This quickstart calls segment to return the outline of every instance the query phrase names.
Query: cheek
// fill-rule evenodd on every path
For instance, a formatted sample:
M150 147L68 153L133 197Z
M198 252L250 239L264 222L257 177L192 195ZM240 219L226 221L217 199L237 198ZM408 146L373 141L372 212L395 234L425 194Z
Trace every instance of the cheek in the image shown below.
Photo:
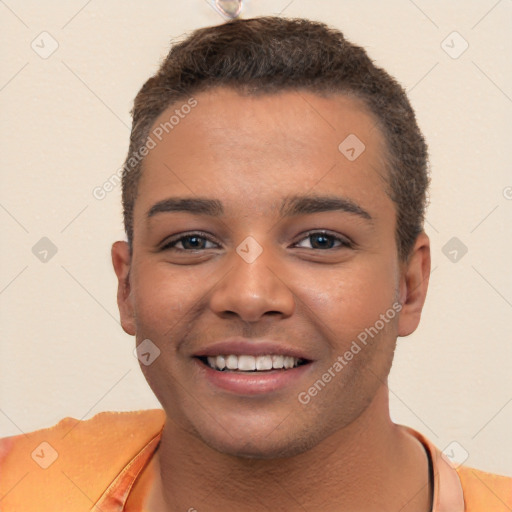
M200 298L200 294L194 294L195 285L192 280L181 274L178 279L163 265L156 263L134 265L135 270L132 277L132 291L134 299L135 314L137 323L137 332L145 331L144 336L149 336L151 331L156 338L179 324L185 318L186 314Z
M368 327L373 326L380 316L389 312L397 297L397 275L393 265L383 265L376 261L368 261L366 265L348 266L335 272L331 270L321 279L317 274L304 288L308 297L307 303L319 322L330 327L331 333L339 334L339 339L346 342L348 338L354 338Z

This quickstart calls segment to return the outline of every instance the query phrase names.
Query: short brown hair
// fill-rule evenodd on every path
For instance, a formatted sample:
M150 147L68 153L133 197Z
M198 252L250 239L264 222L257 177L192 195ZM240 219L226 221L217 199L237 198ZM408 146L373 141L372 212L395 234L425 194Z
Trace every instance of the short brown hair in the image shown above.
M385 71L375 65L362 48L347 41L341 32L322 23L303 19L290 19L278 17L261 17L249 19L238 19L216 26L195 30L189 37L173 46L156 74L147 80L136 96L132 111L133 121L128 155L125 162L122 180L123 213L126 233L131 247L133 238L133 211L144 160L132 158L145 143L155 120L166 108L199 92L216 87L231 87L245 94L267 94L289 90L304 90L319 94L342 93L360 98L375 117L387 143L387 171L388 193L396 206L397 217L396 238L399 257L403 260L407 258L418 235L423 229L427 190L429 182L427 146L417 124L414 112L402 87Z

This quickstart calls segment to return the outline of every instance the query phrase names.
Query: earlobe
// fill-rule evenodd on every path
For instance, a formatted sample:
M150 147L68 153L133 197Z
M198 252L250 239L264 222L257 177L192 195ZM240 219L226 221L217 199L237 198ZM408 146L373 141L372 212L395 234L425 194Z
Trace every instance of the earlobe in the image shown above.
M135 322L134 311L132 301L130 277L131 258L130 249L128 243L123 241L118 241L113 244L111 253L113 266L118 280L117 301L120 313L121 324L125 332L131 335L135 335Z
M404 267L401 277L400 286L400 300L402 305L398 325L398 336L407 336L416 330L419 323L427 292L431 266L430 249L430 242L428 237L423 231L417 238L408 260Z

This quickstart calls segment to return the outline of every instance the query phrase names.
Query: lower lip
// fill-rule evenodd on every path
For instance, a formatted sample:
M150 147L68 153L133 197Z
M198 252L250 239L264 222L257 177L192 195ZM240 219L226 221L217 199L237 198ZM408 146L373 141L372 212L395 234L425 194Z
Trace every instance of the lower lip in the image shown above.
M195 358L196 363L198 364L208 382L214 386L233 393L241 395L259 395L281 390L294 384L308 372L311 370L312 362L291 369L283 370L272 370L257 372L246 373L230 371L218 371L211 368L200 360Z

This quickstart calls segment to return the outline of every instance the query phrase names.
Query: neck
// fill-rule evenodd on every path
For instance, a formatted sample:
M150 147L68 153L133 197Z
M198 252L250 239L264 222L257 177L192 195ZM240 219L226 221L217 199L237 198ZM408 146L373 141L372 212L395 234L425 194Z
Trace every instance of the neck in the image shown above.
M387 387L383 386L365 412L353 423L330 436L308 451L293 457L268 460L239 458L217 452L204 444L201 440L167 420L162 436L156 459L157 481L150 500L152 512L194 511L213 512L220 510L232 510L235 503L238 511L298 510L351 511L379 511L426 512L431 511L431 490L429 484L428 459L421 444L390 420Z

